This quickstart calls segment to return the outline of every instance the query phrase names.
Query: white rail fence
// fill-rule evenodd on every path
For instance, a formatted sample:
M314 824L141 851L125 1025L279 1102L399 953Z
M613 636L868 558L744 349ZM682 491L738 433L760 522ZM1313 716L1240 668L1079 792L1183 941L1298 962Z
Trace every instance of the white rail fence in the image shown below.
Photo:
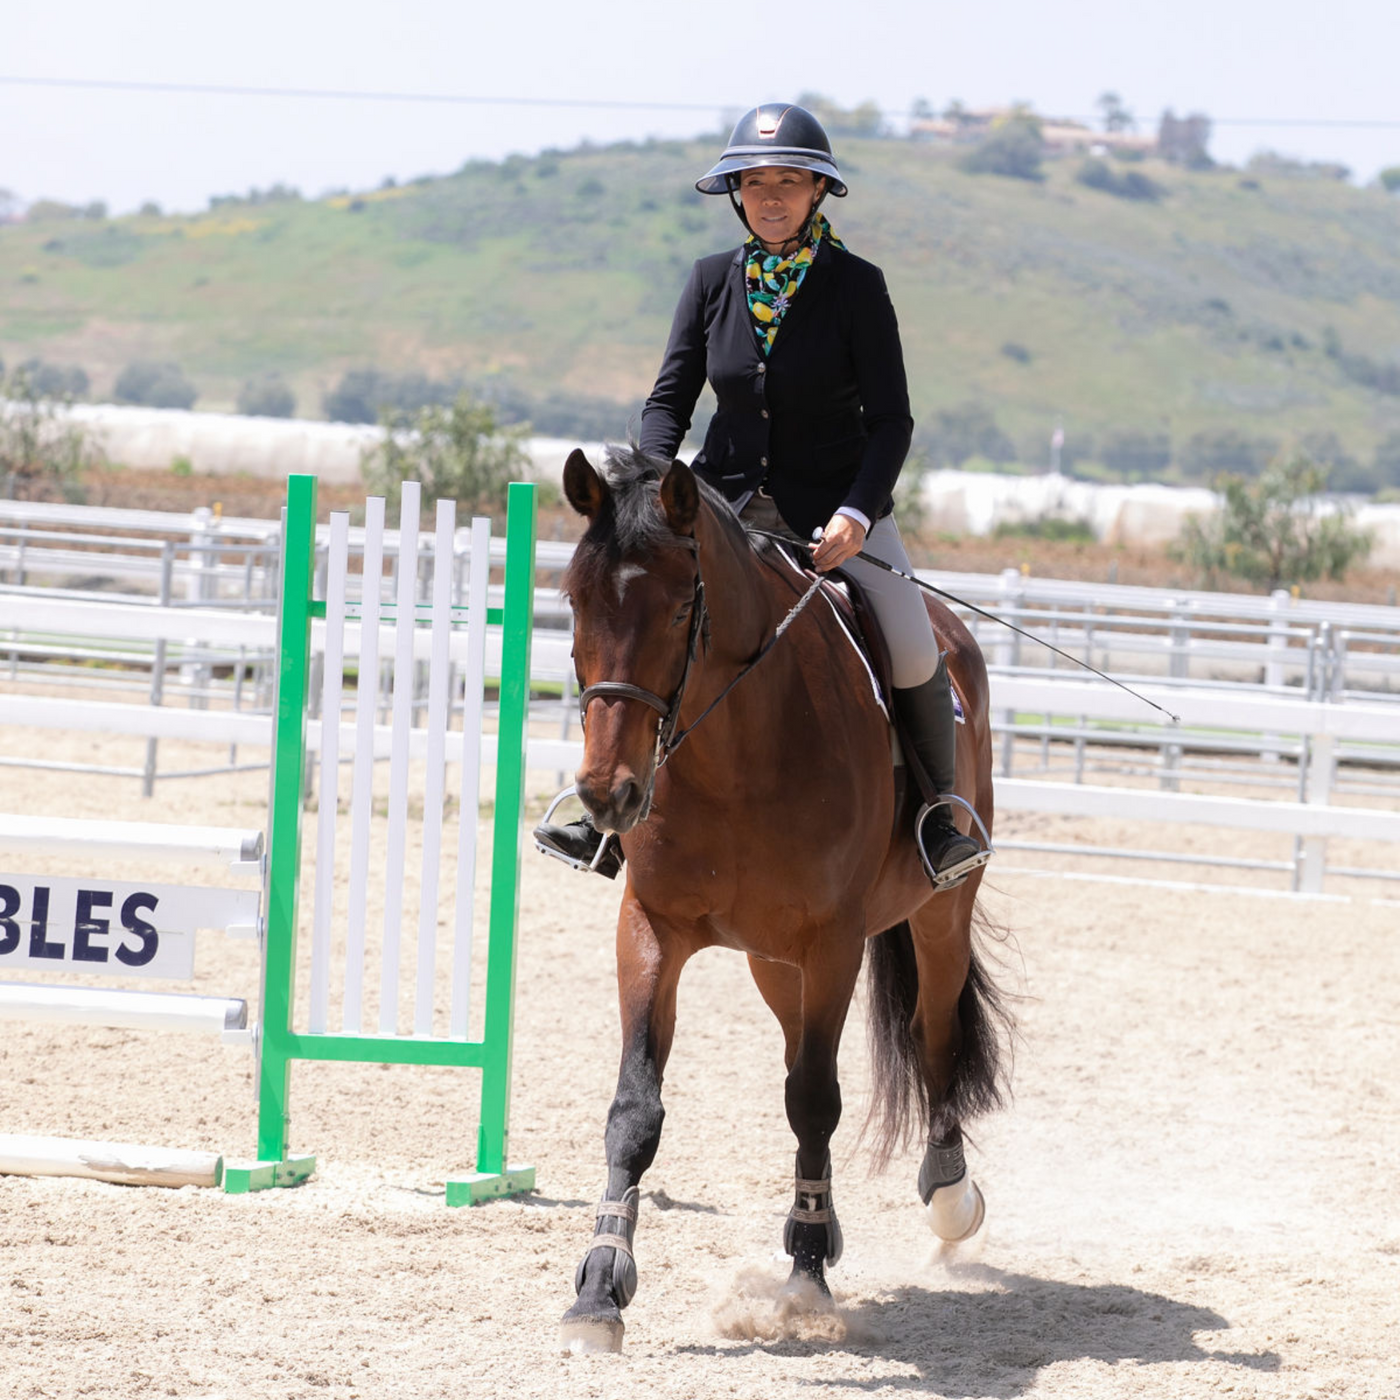
M1396 879L1395 861L1351 869L1325 861L1329 837L1392 842L1400 799L1400 609L1272 597L1177 592L1032 578L1010 571L998 576L926 574L938 586L1129 682L1183 718L1180 725L1165 723L1131 697L993 622L966 613L993 670L1000 808L1192 823L1292 834L1292 853L1273 861L1232 860L1228 853L1192 860L1277 870L1297 889L1320 889L1324 873ZM149 792L157 776L155 753L162 739L219 745L227 758L185 773L263 764L268 745L274 622L269 602L278 555L278 527L267 522L58 507L57 533L89 537L80 543L44 544L42 510L0 502L0 677L0 724L123 734L147 741L143 768L85 766L84 770L140 776ZM556 587L572 546L542 542L532 674L537 696L528 755L532 768L565 775L580 754L567 617ZM181 543L152 570L151 553L124 542L161 533ZM465 587L472 562L466 531L454 537L454 576ZM381 680L374 751L384 745L391 699ZM1177 860L1173 853L1092 848L1097 855ZM44 763L30 754L0 754L0 763ZM428 577L431 548L425 540L419 551L420 577ZM397 562L399 536L386 531L385 555ZM109 523L123 533L116 547L99 533ZM349 550L363 550L363 531L350 529Z

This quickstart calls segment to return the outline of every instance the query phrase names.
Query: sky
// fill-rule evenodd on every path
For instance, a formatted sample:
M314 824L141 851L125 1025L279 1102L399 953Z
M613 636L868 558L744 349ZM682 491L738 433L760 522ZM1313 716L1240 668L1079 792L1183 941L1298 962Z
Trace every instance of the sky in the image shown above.
M42 197L129 212L150 199L171 210L197 211L213 196L288 183L308 196L454 170L467 160L608 141L714 132L748 107L814 90L850 107L873 100L896 121L920 98L940 109L955 98L974 108L1026 101L1042 114L1092 116L1100 93L1115 90L1149 132L1165 108L1208 113L1216 123L1211 149L1218 160L1240 164L1262 146L1310 160L1341 161L1363 182L1400 160L1400 85L1393 72L1400 17L1395 0L1118 0L980 0L803 0L802 4L673 5L664 0L531 0L530 5L472 0L202 0L45 0L44 4L6 5L0 38L0 184L26 203ZM418 95L463 101L208 94L161 90L160 85Z

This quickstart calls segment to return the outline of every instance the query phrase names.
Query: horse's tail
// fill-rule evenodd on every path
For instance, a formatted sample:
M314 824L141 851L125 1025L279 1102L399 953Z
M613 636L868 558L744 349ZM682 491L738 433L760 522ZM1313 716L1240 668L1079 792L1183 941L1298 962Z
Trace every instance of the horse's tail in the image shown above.
M974 937L968 974L959 996L957 1009L961 1034L951 1081L939 1103L931 1108L912 1026L918 995L918 973L911 930L907 920L870 939L867 945L868 1030L872 1065L872 1100L864 1130L872 1136L876 1169L884 1169L893 1153L909 1141L916 1127L927 1137L943 1137L956 1126L1003 1105L1009 1091L1010 1042L1015 1026L1004 996L985 969ZM973 935L992 927L979 905L973 905Z

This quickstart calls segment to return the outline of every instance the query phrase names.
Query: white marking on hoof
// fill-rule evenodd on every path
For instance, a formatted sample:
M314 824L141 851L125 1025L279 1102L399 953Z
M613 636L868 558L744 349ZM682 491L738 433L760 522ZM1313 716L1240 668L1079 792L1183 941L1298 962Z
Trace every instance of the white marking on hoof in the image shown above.
M985 1202L982 1194L968 1173L958 1181L935 1189L927 1206L927 1214L931 1229L945 1243L952 1244L964 1241L972 1237L982 1225L985 1217Z
M603 1319L584 1319L564 1322L561 1326L560 1332L563 1355L575 1355L597 1353L621 1353L625 1326L621 1319L614 1321Z

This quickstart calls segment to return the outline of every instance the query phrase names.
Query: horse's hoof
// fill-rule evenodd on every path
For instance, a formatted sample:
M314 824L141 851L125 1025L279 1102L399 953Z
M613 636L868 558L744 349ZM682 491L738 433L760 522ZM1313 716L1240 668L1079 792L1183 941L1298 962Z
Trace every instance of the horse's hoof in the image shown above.
M593 1316L567 1317L561 1323L560 1336L563 1353L568 1356L592 1353L621 1353L625 1326L621 1317Z
M963 1242L975 1235L985 1220L985 1201L982 1193L970 1176L966 1174L960 1181L936 1188L928 1203L927 1210L930 1228L946 1244L955 1244Z

